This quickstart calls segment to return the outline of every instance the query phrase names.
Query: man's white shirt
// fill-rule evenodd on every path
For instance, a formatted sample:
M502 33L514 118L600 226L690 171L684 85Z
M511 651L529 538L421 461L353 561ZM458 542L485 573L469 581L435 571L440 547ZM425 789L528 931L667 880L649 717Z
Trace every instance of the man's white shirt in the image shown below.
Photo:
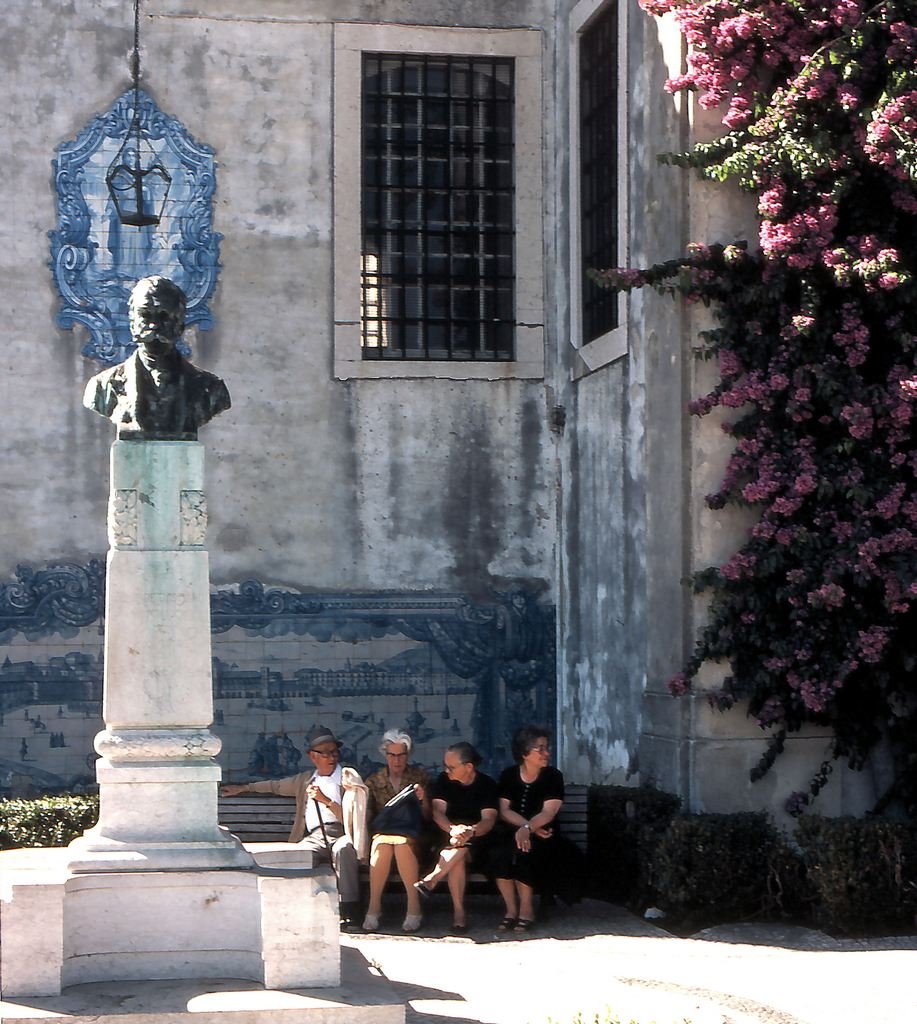
M324 776L314 773L311 781L318 786L323 795L335 803L342 805L342 769L339 763L330 775ZM307 834L319 827L319 810L325 823L339 823L329 807L310 799L307 801L305 823Z

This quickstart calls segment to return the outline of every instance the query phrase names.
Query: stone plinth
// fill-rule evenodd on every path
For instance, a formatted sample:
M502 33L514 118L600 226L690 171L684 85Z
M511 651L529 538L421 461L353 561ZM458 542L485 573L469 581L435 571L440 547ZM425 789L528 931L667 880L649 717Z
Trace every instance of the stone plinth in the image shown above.
M134 1019L147 1024L323 1024L404 1024L405 1006L391 984L370 971L363 957L356 949L344 949L340 982L332 987L309 987L280 991L244 981L222 979L93 983L76 986L57 996L41 998L6 998L0 1002L0 1018L7 1024L127 1024Z
M259 868L251 870L74 873L67 868L67 849L0 852L0 981L3 998L53 996L70 987L87 983L224 977L246 979L274 989L333 986L341 983L336 884L331 868Z
M213 717L212 696L208 555L203 546L206 532L206 504L203 487L204 447L196 441L117 441L112 447L108 528L110 548L107 564L103 719L107 728L95 738L101 809L98 825L72 844L71 870L87 872L105 870L181 870L251 866L251 860L236 839L217 825L217 794L220 770L214 761L221 742L209 729Z

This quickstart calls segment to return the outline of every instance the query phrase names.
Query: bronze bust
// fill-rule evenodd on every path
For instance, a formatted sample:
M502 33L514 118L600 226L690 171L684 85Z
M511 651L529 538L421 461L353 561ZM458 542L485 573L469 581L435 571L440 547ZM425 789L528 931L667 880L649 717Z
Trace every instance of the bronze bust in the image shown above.
M196 440L199 427L230 407L231 401L225 383L217 376L196 367L182 357L175 347L184 329L186 298L182 290L167 278L156 276L142 279L133 288L129 302L129 321L132 338L138 345L137 351L125 361L92 377L86 385L83 405L112 420L117 426L119 439L161 440Z

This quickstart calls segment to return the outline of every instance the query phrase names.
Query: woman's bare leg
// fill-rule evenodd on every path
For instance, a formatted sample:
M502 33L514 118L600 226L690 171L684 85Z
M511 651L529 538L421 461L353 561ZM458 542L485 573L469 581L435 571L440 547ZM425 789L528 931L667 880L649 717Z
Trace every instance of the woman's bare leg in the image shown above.
M419 894L414 886L419 876L419 865L415 852L408 843L393 848L398 872L405 888L407 899L407 915L413 916L421 914Z
M371 849L370 862L370 891L367 916L378 916L381 912L381 900L385 885L389 876L394 848L390 844L374 842Z
M518 917L518 903L516 889L516 883L511 879L496 878L496 885L505 905L505 917L514 919Z
M421 881L428 889L433 889L446 877L453 871L457 863L464 860L466 849L458 847L448 847L442 850L435 866Z
M453 906L453 924L463 928L466 924L464 904L464 897L466 885L466 852L463 848L455 851L463 856L452 858L452 865L447 878L447 882Z
M533 903L534 891L532 887L516 880L515 885L519 900L519 912L518 916L520 920L530 921L534 921L534 907Z

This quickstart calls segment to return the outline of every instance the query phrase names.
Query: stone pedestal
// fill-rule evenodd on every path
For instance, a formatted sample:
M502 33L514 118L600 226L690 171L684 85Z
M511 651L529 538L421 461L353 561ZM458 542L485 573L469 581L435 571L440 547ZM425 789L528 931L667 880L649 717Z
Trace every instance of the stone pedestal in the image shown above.
M330 867L312 869L310 855L296 849L250 851L218 824L219 740L211 732L212 698L208 556L203 546L207 518L203 489L203 447L196 442L117 441L112 448L105 634L104 729L97 738L100 822L66 849L0 852L0 986L4 1000L51 996L86 985L225 978L246 979L269 990L340 986L341 968L336 882ZM324 1019L327 1001L317 1000L311 1009L298 1008L289 1020ZM260 1002L254 1019L275 1020L273 1002ZM62 1020L74 1002L60 1003ZM102 1008L91 1019L108 1019Z
M238 979L176 979L164 981L98 982L69 987L61 995L40 997L6 996L0 1000L0 1019L6 1024L132 1024L264 1024L405 1024L404 996L372 968L354 947L342 950L341 979L337 985L272 988Z
M0 987L3 999L54 996L69 988L90 983L223 978L247 979L271 989L335 986L341 982L336 883L331 868L255 868L250 870L71 872L66 848L0 852Z
M107 563L103 718L107 727L95 739L101 810L98 825L72 844L71 870L78 872L109 870L174 870L251 866L251 859L236 839L217 825L217 790L221 772L213 760L221 743L208 729L213 719L208 556L205 549L206 507L203 485L204 447L196 441L116 441L111 450L111 484L108 515L109 551Z

